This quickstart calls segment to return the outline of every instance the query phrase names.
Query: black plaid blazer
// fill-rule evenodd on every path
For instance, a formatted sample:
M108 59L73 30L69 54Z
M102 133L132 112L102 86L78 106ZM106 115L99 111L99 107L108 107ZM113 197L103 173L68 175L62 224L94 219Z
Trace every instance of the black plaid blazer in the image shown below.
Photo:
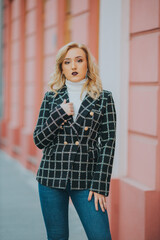
M87 93L82 101L75 121L73 120L73 116L66 113L60 105L65 98L69 103L69 97L66 84L58 91L58 94L55 98L55 93L51 91L46 92L42 102L37 123L33 133L34 144L40 149L43 149L43 155L35 179L43 185L55 188L65 189L66 187L68 178L70 178L70 187L75 190L88 189L107 196L109 195L109 190L114 156L116 136L116 112L113 98L111 92L106 90L102 91L98 99L95 100Z

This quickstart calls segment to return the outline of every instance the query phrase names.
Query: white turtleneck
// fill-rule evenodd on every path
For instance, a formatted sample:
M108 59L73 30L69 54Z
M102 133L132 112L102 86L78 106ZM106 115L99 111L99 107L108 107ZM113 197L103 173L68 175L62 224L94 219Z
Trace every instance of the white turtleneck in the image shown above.
M73 82L67 79L66 78L66 82L65 82L67 87L69 98L69 102L73 102L74 114L73 116L74 122L76 118L80 107L81 103L87 92L88 91L84 91L82 95L82 100L80 98L81 91L84 83L85 83L87 79L86 78L78 82Z

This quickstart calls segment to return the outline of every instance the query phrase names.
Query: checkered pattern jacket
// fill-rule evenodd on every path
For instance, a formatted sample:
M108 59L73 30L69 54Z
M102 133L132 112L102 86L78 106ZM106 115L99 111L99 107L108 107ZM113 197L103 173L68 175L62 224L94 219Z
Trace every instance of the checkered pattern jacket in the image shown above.
M73 116L66 113L60 105L65 98L69 103L69 97L66 84L58 91L58 95L55 97L55 93L51 91L47 91L44 96L41 106L37 123L34 130L33 135L34 143L39 149L43 149L43 155L36 176L36 180L42 184L49 187L65 189L67 184L67 181L70 177L70 188L75 190L86 189L108 196L109 192L112 169L115 149L116 133L116 112L113 98L111 92L106 90L102 91L99 97L95 100L87 93L82 101L75 121L73 120Z

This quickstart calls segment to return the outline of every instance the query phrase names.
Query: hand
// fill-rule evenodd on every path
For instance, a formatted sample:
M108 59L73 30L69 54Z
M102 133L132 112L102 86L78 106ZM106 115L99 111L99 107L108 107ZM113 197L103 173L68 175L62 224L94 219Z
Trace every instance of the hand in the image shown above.
M66 103L66 99L64 99L63 103L60 105L63 109L68 115L74 115L74 112L73 103L68 102L70 103Z
M99 202L102 210L104 213L106 208L107 210L106 204L106 200L104 195L96 193L97 192L90 191L89 193L88 200L90 201L92 197L93 193L94 194L94 198L95 208L98 212L98 200Z

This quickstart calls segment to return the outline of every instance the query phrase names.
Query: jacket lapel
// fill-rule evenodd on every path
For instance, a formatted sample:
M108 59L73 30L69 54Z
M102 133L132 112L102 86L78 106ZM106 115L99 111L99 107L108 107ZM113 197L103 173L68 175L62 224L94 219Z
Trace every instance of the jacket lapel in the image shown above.
M83 99L79 108L79 109L78 113L74 122L73 117L73 115L68 121L70 124L74 129L77 133L78 135L78 130L80 126L81 126L84 119L91 111L94 107L97 100L98 99L95 99L91 98L89 94L87 93ZM65 98L67 103L69 102L69 97L67 87L65 83L64 86L60 89L58 94L55 99L55 101L54 101L56 105L62 103Z

